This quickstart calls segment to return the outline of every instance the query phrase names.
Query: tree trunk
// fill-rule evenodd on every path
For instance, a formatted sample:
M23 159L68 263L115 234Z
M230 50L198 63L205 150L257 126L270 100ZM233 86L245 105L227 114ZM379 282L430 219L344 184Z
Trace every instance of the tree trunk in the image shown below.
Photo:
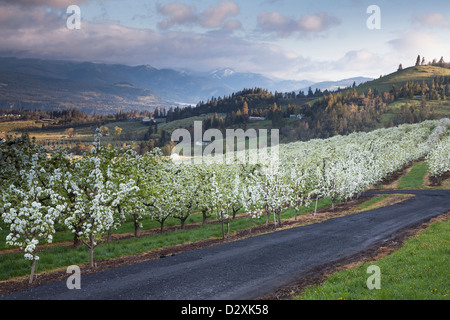
M224 224L223 215L223 213L221 213L221 218L222 232L223 239L221 240L225 240Z
M139 238L140 236L140 225L138 217L138 215L136 214L133 215L134 219L134 234L136 238Z
M79 234L80 228L76 226L74 228L75 232L74 233L73 245L75 248L80 246L82 243L78 237L78 232Z
M94 248L95 248L93 244L92 243L89 249L90 250L89 255L89 265L91 269L92 267L92 270L95 266L94 261Z
M203 218L202 225L205 225L207 220L207 214L206 216L207 210L203 210L202 212Z
M94 268L95 267L94 260L94 251L95 247L93 234L91 232L90 237L89 242L90 240L90 242L88 246L89 250L89 264L90 268Z
M181 225L181 230L185 230L185 223L187 219L187 217L183 219L180 219Z
M318 201L319 197L316 197L316 201L314 215L315 217L317 212Z
M34 276L35 269L36 265L36 261L35 256L36 258L36 253L33 254L33 259L31 271L29 282L29 284L32 284Z

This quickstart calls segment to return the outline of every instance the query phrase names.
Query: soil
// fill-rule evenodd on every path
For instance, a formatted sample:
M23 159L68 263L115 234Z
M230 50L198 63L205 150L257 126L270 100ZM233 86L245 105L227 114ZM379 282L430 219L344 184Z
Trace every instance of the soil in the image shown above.
M272 222L267 226L263 225L236 232L228 236L225 240L219 239L210 239L168 247L140 254L118 258L98 261L95 270L90 270L88 265L79 265L82 274L92 273L151 260L164 258L168 256L175 255L182 252L199 249L224 243L225 242L230 242L265 233L277 231L283 228L288 228L315 223L319 223L329 219L351 214L356 213L359 205L376 196L363 196L358 199L344 203L335 205L334 209L328 208L318 210L316 214L313 213L283 220L281 227L276 227ZM320 283L326 275L350 263L362 262L369 258L372 259L382 253L389 253L398 248L401 241L410 234L407 233L397 240L389 242L386 247L374 249L333 265L327 265L312 271L308 277L298 282L294 287L277 292L270 296L263 298L268 300L277 299L289 299L293 293L298 293L302 289L309 285ZM39 273L35 279L33 284L28 284L29 276L20 277L0 282L0 295L4 295L15 291L19 291L38 286L49 282L66 280L68 276L65 268L51 272ZM408 199L404 195L396 197L395 195L386 199L383 205L391 205ZM155 230L150 230L141 232L141 236L148 236L159 231ZM131 234L116 236L115 239L122 239L134 236ZM171 229L179 229L179 227L166 228L166 232ZM417 230L422 230L424 226L420 226ZM190 225L185 228L195 227ZM372 254L375 250L376 254Z
M439 178L431 176L429 173L426 174L424 178L426 187L427 186L436 187L442 186L446 187L450 185L450 172L448 172L443 175L443 176Z

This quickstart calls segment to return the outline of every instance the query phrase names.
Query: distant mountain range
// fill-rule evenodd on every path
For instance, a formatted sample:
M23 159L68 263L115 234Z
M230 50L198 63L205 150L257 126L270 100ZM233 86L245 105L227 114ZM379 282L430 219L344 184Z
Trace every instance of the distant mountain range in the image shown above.
M339 89L343 89L352 86L354 83L357 87L360 84L368 82L373 80L373 78L361 77L353 77L355 78L350 78L337 81L327 81L316 83L313 84L308 87L301 88L300 90L307 92L307 89L308 91L310 86L314 92L316 88L321 90L322 91L328 90L329 91L335 91Z
M260 74L252 73L245 73L237 72L230 68L226 68L222 69L218 69L207 73L198 74L198 76L207 78L219 82L229 90L224 94L230 94L233 92L239 91L245 88L254 88L254 87L266 89L273 92L277 91L280 92L285 92L298 91L302 88L315 84L311 81L305 80L300 81L294 80L285 80L269 78Z
M13 107L49 109L76 108L91 113L109 113L132 110L152 110L157 107L166 107L176 104L190 104L195 105L200 101L205 101L210 98L228 95L246 88L260 87L273 92L288 92L312 89L330 90L350 86L356 81L356 85L373 79L360 77L334 82L313 83L312 81L302 81L271 79L259 74L237 72L230 68L220 69L204 73L183 70L157 69L149 65L131 66L112 64L99 64L87 62L50 61L34 59L0 58L0 108Z

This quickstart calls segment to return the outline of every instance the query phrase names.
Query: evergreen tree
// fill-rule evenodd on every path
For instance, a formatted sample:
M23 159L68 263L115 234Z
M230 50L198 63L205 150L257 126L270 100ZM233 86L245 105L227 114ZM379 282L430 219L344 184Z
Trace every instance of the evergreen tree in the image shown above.
M420 55L418 55L415 66L420 66L421 60L421 59Z

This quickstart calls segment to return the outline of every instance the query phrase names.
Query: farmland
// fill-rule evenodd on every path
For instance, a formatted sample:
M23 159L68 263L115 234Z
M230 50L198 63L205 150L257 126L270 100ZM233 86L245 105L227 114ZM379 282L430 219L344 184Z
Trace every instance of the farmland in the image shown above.
M274 220L270 224L278 229L283 227L284 223L303 215L314 217L316 201L318 210L356 199L354 195L382 182L390 175L411 165L424 157L447 133L447 123L443 120L439 122L430 122L324 140L316 140L306 143L292 143L281 147L282 175L273 175L269 172L256 175L250 180L245 168L240 178L235 165L232 174L225 168L213 163L211 167L186 167L187 172L180 172L178 166L171 168L171 164L153 154L138 156L132 151L125 162L111 166L109 148L101 148L98 154L92 153L72 169L86 167L87 172L81 171L75 175L61 175L61 166L54 171L59 177L56 181L50 176L40 176L56 187L49 194L56 192L61 198L66 179L76 179L69 183L92 185L89 172L97 172L107 178L108 189L98 184L104 179L97 180L95 192L125 194L129 197L120 201L122 210L118 211L107 202L102 204L103 217L91 217L98 234L97 241L106 242L95 246L95 261L100 264L108 259L127 256L168 247L212 239L230 239L237 232L263 226L268 227L272 215ZM89 240L90 226L83 224L82 219L70 215L73 210L65 211L64 206L82 201L75 198L69 202L61 202L58 207L61 219L55 227L46 231L53 245L48 247L35 246L30 257L39 256L38 264L40 272L54 270L70 264L82 264L89 260L92 269L93 246L78 246L74 250L68 243L75 238L70 226L75 219L80 219L77 225L78 236L86 232ZM3 279L25 275L29 268L29 261L19 257L24 253L9 252L14 242L9 241L8 246L3 245L2 259L8 267L2 271ZM423 168L419 161L409 173L414 176L409 180L420 180L418 187L431 188L423 184L426 168L415 173L415 168ZM10 239L7 223L15 218L4 211L3 237ZM12 194L3 196L6 205L18 200L16 208L27 204ZM43 172L38 162L32 162L32 170L26 179L33 179L33 172ZM286 159L294 159L308 154L308 161L297 160L294 167ZM152 207L145 211L147 202L152 202L153 197L161 208ZM211 168L215 173L211 177L212 188L205 183L204 177L211 174ZM375 202L387 200L381 197L361 206L370 207ZM130 237L130 233L135 235L137 223L142 236ZM99 159L106 167L91 167ZM329 149L335 150L334 158L325 161L329 156ZM376 145L380 141L396 143L388 148L386 144ZM352 141L360 141L364 137L368 143L356 145ZM127 178L115 175L123 170L128 173ZM164 189L164 193L155 193L155 185ZM345 156L351 155L361 160L354 162ZM23 192L27 189L25 179L23 186L17 185ZM140 183L136 185L137 177L145 178ZM50 207L54 205L45 201L41 204ZM138 193L131 192L136 186L140 188ZM44 208L43 214L54 212ZM379 152L371 154L374 148L379 148ZM251 190L252 197L244 196ZM120 240L120 235L127 235L124 240ZM136 180L127 180L135 174ZM92 205L83 201L79 205ZM240 218L233 219L234 213ZM241 192L235 193L237 186ZM143 236L147 230L151 234ZM346 170L338 169L345 165ZM107 217L111 220L98 220ZM185 188L185 194L180 193ZM400 189L403 182L399 182Z

